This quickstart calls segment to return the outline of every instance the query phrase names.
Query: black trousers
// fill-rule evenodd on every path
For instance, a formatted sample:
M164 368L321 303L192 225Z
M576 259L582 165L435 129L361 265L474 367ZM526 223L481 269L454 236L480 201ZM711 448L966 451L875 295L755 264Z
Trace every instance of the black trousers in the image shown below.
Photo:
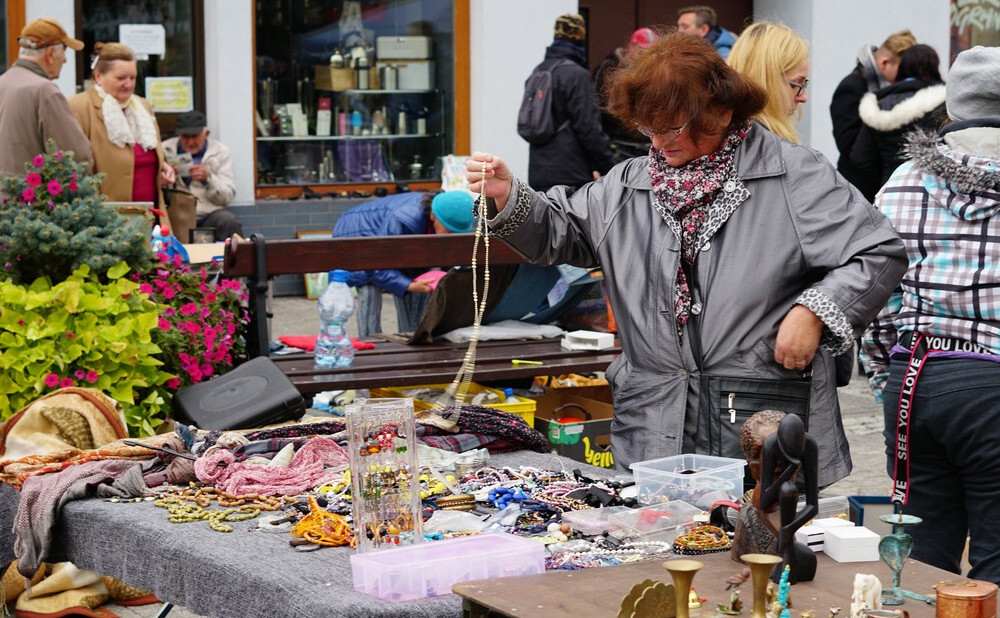
M960 563L967 536L970 540L970 578L1000 583L1000 527L996 524L1000 509L1000 363L975 359L949 359L928 357L920 374L913 403L910 424L910 493L904 512L923 518L923 524L905 527L914 540L912 558L960 574ZM885 438L889 475L893 475L898 401L907 361L893 358L884 397Z

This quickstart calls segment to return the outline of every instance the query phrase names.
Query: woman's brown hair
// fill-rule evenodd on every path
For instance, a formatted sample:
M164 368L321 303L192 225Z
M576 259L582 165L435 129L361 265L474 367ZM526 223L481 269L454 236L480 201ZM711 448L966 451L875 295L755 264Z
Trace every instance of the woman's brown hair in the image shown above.
M96 42L92 54L92 69L97 73L104 75L110 70L113 62L118 60L127 61L135 61L136 59L134 52L129 46L116 42Z
M606 110L628 127L643 125L657 131L675 128L685 121L691 138L696 140L701 133L718 134L714 116L732 110L732 118L726 130L740 125L763 109L767 99L765 92L750 82L725 63L712 44L703 38L681 33L673 33L662 37L647 48L628 55L623 66L610 77L605 88Z

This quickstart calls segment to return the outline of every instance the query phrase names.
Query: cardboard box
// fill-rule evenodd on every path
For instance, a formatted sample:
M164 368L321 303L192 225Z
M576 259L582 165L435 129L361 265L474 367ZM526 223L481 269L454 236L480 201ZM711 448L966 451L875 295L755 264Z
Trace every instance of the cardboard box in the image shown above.
M557 454L598 467L613 468L614 462L610 449L610 429L613 410L609 386L597 386L563 389L551 389L545 394L535 398L536 404L534 427L547 436L551 449ZM562 423L558 422L559 418L567 421Z
M356 89L356 70L348 67L336 68L323 65L314 65L315 77L315 88L319 90L340 91ZM375 67L369 67L369 89L379 89L379 76Z
M878 545L881 537L874 532L862 526L849 526L826 528L824 535L824 552L833 559L839 562L879 562Z

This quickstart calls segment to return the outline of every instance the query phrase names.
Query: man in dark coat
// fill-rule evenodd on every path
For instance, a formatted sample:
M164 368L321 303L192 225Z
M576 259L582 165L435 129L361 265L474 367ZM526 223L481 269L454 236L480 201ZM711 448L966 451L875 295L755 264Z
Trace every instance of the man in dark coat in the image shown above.
M586 29L582 15L566 14L556 20L553 43L547 48L543 64L551 65L566 59L552 70L552 111L555 126L559 127L568 122L552 139L543 144L532 144L529 153L528 182L534 190L544 191L556 185L566 185L577 188L595 179L594 173L605 174L614 164L609 138L602 130L594 87L588 70L584 45Z
M865 173L850 162L850 155L862 126L858 108L862 98L867 92L875 92L895 81L902 52L917 43L910 30L903 30L889 36L878 48L866 45L859 51L857 64L850 74L845 77L836 88L830 106L834 137L840 154L837 169L844 177L861 191L871 202L881 185L877 174Z

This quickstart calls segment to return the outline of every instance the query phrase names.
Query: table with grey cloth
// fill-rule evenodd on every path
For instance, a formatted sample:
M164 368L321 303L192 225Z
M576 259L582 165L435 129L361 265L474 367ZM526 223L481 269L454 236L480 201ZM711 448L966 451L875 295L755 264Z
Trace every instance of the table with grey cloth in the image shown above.
M233 522L234 533L213 532L206 522L170 524L165 510L149 502L112 503L97 499L68 502L54 530L54 544L48 562L71 561L78 566L122 579L130 585L150 590L163 601L181 605L195 613L222 618L274 617L393 616L461 616L461 599L453 594L407 602L391 602L354 592L349 557L354 550L340 547L300 553L288 544L288 535L253 531L255 521ZM491 456L487 466L528 466L547 469L577 469L597 479L614 473L554 455L519 451ZM0 490L0 558L6 562L13 558L13 539L11 530L20 495L5 483Z

